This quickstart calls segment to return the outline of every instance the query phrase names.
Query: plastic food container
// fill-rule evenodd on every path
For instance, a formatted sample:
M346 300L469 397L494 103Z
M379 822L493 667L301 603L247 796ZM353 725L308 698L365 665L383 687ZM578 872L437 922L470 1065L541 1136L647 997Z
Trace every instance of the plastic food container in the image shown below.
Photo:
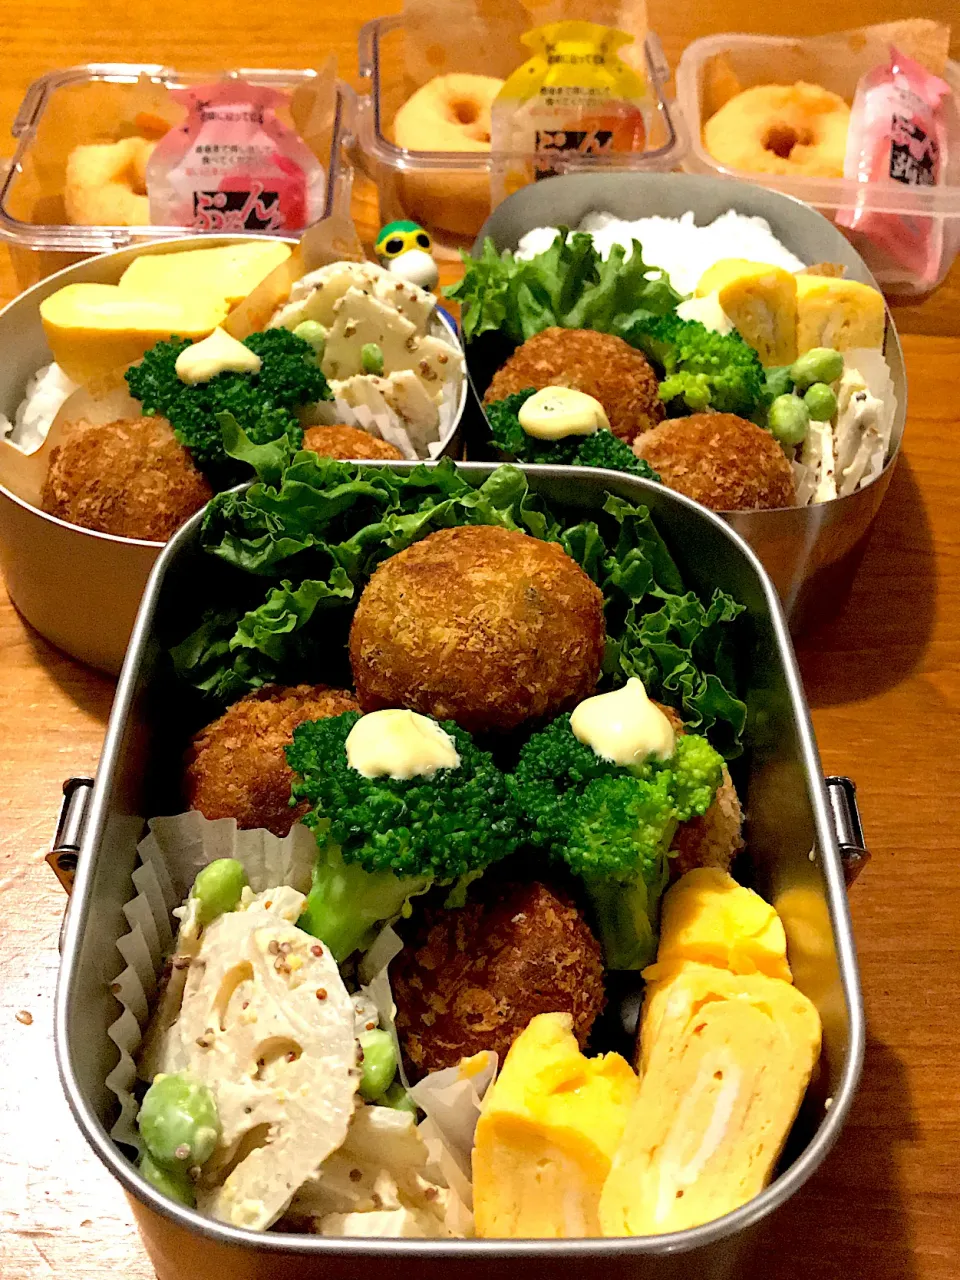
M115 676L119 672L143 589L164 544L96 532L75 526L41 511L0 483L0 566L11 598L21 615L43 636L72 657ZM0 348L4 356L0 377L0 411L12 420L27 383L37 369L51 361L39 315L39 303L66 284L82 282L115 283L132 260L144 253L154 254L254 239L254 235L206 236L172 238L149 246L139 245L83 261L39 282L0 311ZM439 443L439 452L455 454L459 447L460 423L469 395L468 380L464 379L460 400L450 431ZM340 168L335 207L349 209L350 169Z
M0 239L7 242L18 283L23 288L83 258L139 243L196 234L192 228L165 226L119 227L86 227L66 224L63 200L66 159L75 145L115 140L115 128L155 103L164 104L164 90L209 82L225 76L223 72L185 73L157 64L96 63L48 73L30 85L10 130L18 143L10 168L0 187ZM291 94L291 113L298 128L325 167L327 178L325 218L333 208L342 154L353 127L355 94L327 70L238 69L225 74L230 78L243 79ZM179 117L183 108L173 108Z
M825 61L814 41L737 33L716 35L696 40L684 50L676 71L677 103L691 137L682 166L687 172L741 178L804 201L832 219L840 208L851 208L860 199L867 210L942 223L943 245L937 280L925 283L888 257L859 232L846 233L888 296L910 302L929 295L943 280L960 250L960 132L955 123L945 183L928 189L896 184L864 187L854 180L757 174L725 167L713 158L703 145L705 66L720 55L745 88L767 83L791 84L800 79L820 85L852 102L858 80L874 64L874 59L852 47L847 58ZM948 62L944 75L954 93L956 119L960 121L960 63Z
M485 237L491 236L498 249L515 248L521 236L538 225L577 226L586 213L601 209L629 219L655 215L677 217L692 209L699 224L707 223L728 210L765 217L775 236L806 264L830 261L844 264L849 277L877 287L863 260L836 227L807 205L755 184L677 174L564 175L526 188L502 203L484 226L473 249L478 255ZM795 630L815 607L824 573L842 561L864 537L884 496L898 456L905 422L907 390L902 351L895 326L888 312L884 353L890 367L898 405L885 469L873 483L851 495L814 506L727 513L723 517L755 551L773 581ZM475 391L480 398L505 354L502 345L481 340L467 347L467 364ZM482 446L490 439L484 418L480 441L475 432L469 442Z
M609 472L543 467L529 470L530 483L553 503L574 510L600 509L609 491L648 505L690 586L705 594L720 586L746 604L742 660L749 675L747 753L737 765L739 787L750 816L750 881L783 916L796 983L817 1005L823 1022L823 1055L774 1182L748 1205L708 1225L661 1237L551 1241L333 1239L271 1232L262 1235L216 1222L158 1196L109 1137L117 1100L103 1083L120 1056L106 1029L119 1014L108 983L124 966L115 943L129 928L121 907L131 898L137 846L147 816L178 811L182 747L192 724L187 691L173 685L162 650L184 627L184 601L203 597L229 569L199 549L200 517L196 517L169 542L151 576L125 661L92 794L79 783L69 788L59 848L80 863L64 931L56 1007L56 1045L61 1077L73 1113L87 1141L127 1191L159 1280L228 1274L241 1280L351 1280L374 1262L386 1276L444 1280L453 1272L470 1280L504 1280L532 1267L548 1280L566 1280L572 1273L621 1280L684 1280L692 1274L716 1280L736 1275L764 1220L815 1172L845 1124L857 1086L864 1049L864 1019L844 884L844 845L854 860L865 856L849 780L832 779L825 785L792 647L775 591L755 556L737 534L712 513L656 484ZM465 464L464 473L478 485L490 474L491 465Z
M399 147L389 138L395 112L424 81L416 81L407 73L403 57L403 40L410 37L400 16L369 21L360 31L358 59L360 74L371 81L371 94L359 100L358 132L366 164L378 186L381 223L409 217L425 226L442 246L469 245L491 210L490 173L495 158L489 153L412 150ZM671 74L658 38L650 33L645 42L645 63L655 105L648 147L643 153L610 157L584 156L557 163L564 172L654 171L665 172L677 167L682 155L682 143L664 88ZM465 48L456 70L485 74L488 70L475 52ZM530 161L528 155L511 158Z

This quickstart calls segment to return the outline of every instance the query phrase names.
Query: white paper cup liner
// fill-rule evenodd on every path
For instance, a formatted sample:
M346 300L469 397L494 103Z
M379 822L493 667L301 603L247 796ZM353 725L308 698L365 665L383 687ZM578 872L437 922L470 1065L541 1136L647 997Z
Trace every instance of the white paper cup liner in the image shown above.
M288 836L282 839L264 830L239 830L234 819L208 820L195 810L181 815L150 820L148 834L138 843L139 865L132 877L135 896L122 908L130 928L116 943L125 966L110 988L123 1010L106 1032L120 1051L120 1060L105 1082L118 1099L120 1115L110 1132L113 1140L139 1151L140 1145L135 1123L138 1104L133 1092L137 1077L136 1060L157 996L164 964L173 949L175 934L173 910L184 901L200 868L217 859L231 856L241 862L254 893L285 883L305 894L309 890L312 867L317 854L314 834L302 824L295 824Z
M450 439L457 425L458 410L466 376L465 362L461 361L459 375L444 382L438 407L438 423L430 431L415 431L398 415L372 383L366 388L367 404L351 404L341 397L311 405L301 417L304 423L326 425L342 424L356 427L395 446L408 461L433 459L440 455ZM445 322L434 314L428 324L428 333L459 347L459 341Z

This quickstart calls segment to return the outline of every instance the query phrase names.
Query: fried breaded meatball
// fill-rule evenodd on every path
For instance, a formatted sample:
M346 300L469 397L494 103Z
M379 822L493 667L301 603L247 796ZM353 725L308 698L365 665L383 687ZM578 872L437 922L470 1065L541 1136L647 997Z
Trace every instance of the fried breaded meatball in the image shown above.
M790 464L779 445L769 432L733 414L696 414L670 420L646 433L634 442L634 452L649 463L667 486L717 511L735 511L786 507L795 505L795 487Z
M711 805L703 816L693 818L679 826L671 846L670 872L672 881L695 867L715 867L728 871L734 858L744 847L742 832L743 814L739 799L726 765L724 764L721 783Z
M712 803L703 816L693 818L679 825L671 846L670 870L671 880L676 880L687 871L700 866L713 866L728 871L734 858L744 847L742 832L743 814L739 799L725 763L722 770L722 780ZM657 703L678 734L685 733L682 721L674 709Z
M44 511L76 525L112 535L165 542L187 519L203 507L213 495L211 487L164 418L150 416L100 425L83 421L67 426L61 443L52 449L41 501Z
M289 805L293 772L287 764L283 747L291 741L294 730L301 722L327 718L358 709L356 701L348 691L307 684L291 687L268 685L245 696L194 737L187 753L184 783L185 798L189 807L211 819L234 817L240 829L265 828L281 838L310 808L306 802L292 809Z
M556 385L571 387L594 397L603 405L613 433L629 442L663 420L664 407L658 396L658 383L655 373L643 354L618 337L594 331L549 327L523 343L495 374L484 396L485 404L529 388L539 389Z
M358 427L338 424L326 426L315 426L305 429L302 448L326 457L342 460L402 460L403 455L396 447L386 441L375 437Z
M527 720L556 714L594 692L606 642L601 593L593 582L559 546L519 532L488 526L467 526L438 531L382 563L362 593L351 626L349 649L358 701L365 711L401 706L442 719L452 719L469 732L507 732Z
M457 1064L461 1058L487 1049L498 1053L501 1065L512 1041L537 1013L564 1012L572 1014L574 1031L582 1047L605 1003L601 947L575 906L566 897L540 883L487 888L481 883L478 899L459 909L429 909L389 969L396 1008L396 1024L409 1074L416 1076Z

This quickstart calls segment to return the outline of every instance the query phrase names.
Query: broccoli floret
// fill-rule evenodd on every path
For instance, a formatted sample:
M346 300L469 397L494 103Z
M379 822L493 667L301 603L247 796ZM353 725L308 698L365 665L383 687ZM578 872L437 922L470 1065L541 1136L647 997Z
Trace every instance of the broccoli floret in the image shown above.
M583 437L573 460L573 465L603 468L630 473L651 480L659 482L661 477L645 460L637 457L627 443L609 431L601 430L589 436Z
M222 484L239 470L225 452L217 414L231 413L252 444L263 444L287 435L295 449L302 443L303 431L293 411L301 406L332 397L311 345L282 327L252 334L243 343L262 360L259 373L221 372L205 383L191 386L181 381L176 372L177 357L192 343L177 338L159 342L146 353L141 363L124 374L131 394L142 403L144 413L168 418L180 443L189 449L198 467L215 473Z
M624 335L631 344L643 351L656 367L661 380L659 392L670 417L710 409L749 418L756 410L765 386L764 371L757 354L735 331L725 335L710 330L698 321L683 320L672 314L639 322Z
M508 781L527 828L528 841L580 878L592 907L608 968L638 970L654 959L659 901L669 876L668 854L678 823L707 811L721 779L722 760L705 739L692 735L679 736L674 754L663 763L654 758L625 768L603 759L576 739L570 727L570 715L564 715L530 738L521 751L516 770Z
M519 412L525 402L537 392L533 387L512 394L502 399L485 404L484 408L491 432L492 441L500 450L511 455L519 461L538 462L544 460L536 454L571 443L571 438L554 442L542 441L528 435L523 429L519 421Z
M303 820L317 835L318 857L300 926L324 941L338 962L370 945L378 926L409 912L409 899L435 885L454 885L454 898L490 864L513 853L518 842L517 812L502 775L489 754L476 747L469 734L447 721L441 727L452 737L461 762L456 769L439 769L434 776L399 780L387 776L368 778L349 765L344 744L360 715L350 712L298 726L286 751L287 761L299 777L292 786L292 802L306 799L313 807Z
M674 783L673 794L679 822L684 822L696 816L702 816L710 806L722 781L722 758L704 737L692 733L677 737L675 752L667 767L672 774Z
M485 406L494 444L505 453L522 462L559 465L576 465L610 469L625 472L656 481L661 479L647 462L635 456L629 445L609 431L599 430L588 436L571 436L552 441L535 438L524 431L518 416L521 407L536 391L531 387Z

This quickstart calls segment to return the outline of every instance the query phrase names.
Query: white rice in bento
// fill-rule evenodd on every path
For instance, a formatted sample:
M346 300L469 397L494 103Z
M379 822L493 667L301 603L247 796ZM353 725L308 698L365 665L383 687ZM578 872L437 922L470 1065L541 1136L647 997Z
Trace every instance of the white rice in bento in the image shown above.
M642 243L644 262L667 271L674 288L681 294L692 294L703 273L721 259L735 258L778 265L791 272L801 271L806 265L782 245L773 234L768 222L764 218L744 215L730 210L704 226L696 226L693 212L688 212L678 219L654 216L631 221L618 218L607 212L593 212L586 215L576 230L589 233L602 257L606 258L615 243L630 249L633 239ZM557 227L537 227L521 237L516 253L517 258L528 259L549 248L557 233Z
M56 363L43 366L28 382L23 400L17 409L12 423L5 415L0 414L0 438L5 437L26 453L32 453L42 444L57 413L64 402L77 389L77 385L66 376Z

